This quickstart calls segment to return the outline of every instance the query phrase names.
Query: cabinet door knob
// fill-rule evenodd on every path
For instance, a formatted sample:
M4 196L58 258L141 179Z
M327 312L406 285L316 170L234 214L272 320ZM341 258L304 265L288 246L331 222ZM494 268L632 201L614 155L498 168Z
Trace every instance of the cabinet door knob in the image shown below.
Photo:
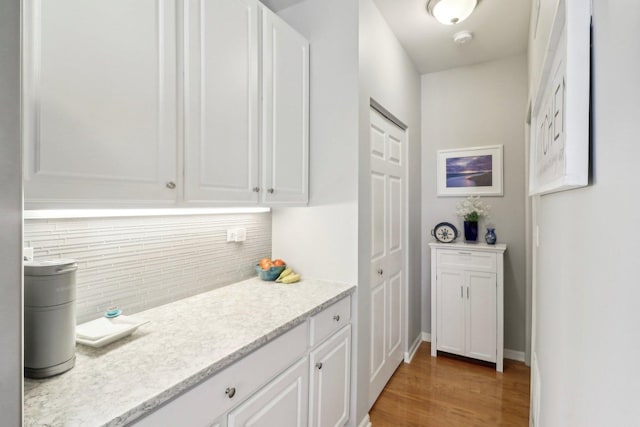
M333 321L334 320L337 322L341 321L340 320L340 315L334 315L333 317Z
M259 187L255 187L251 190L254 192L258 193L260 190L260 188Z
M236 391L235 387L228 387L230 388L226 388L225 393L229 398L233 398L235 396L236 392Z
M321 362L317 362L319 363L315 363L317 364L315 365L318 370L321 370L323 365Z
M273 194L275 190L273 189L275 188L269 188L267 191L268 193Z
M166 183L166 187L173 190L174 189L176 188L176 183L172 181L170 181Z
M381 276L383 275L383 268L382 270L381 268L377 270L377 274Z

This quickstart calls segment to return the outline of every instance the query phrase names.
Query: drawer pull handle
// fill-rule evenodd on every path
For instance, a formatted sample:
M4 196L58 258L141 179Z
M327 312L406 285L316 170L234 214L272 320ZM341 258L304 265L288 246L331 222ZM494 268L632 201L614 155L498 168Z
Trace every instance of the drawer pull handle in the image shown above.
M333 317L333 321L334 320L337 322L341 321L340 320L340 315L334 315Z
M235 387L230 387L225 390L225 394L230 398L232 398L235 396L236 392L236 391Z
M317 362L319 363L315 363L317 364L315 365L318 370L321 370L323 365L321 362Z
M472 255L472 253L470 252L458 252L458 254L463 255Z

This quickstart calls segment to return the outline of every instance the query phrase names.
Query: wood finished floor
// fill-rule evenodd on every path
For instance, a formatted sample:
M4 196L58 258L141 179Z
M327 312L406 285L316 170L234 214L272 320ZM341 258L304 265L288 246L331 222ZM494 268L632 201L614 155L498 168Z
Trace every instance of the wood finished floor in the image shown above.
M410 364L401 364L370 411L372 427L429 426L527 426L529 415L529 386L530 370L523 363L504 359L504 373L496 372L494 366L448 356L430 357L430 343L423 342Z

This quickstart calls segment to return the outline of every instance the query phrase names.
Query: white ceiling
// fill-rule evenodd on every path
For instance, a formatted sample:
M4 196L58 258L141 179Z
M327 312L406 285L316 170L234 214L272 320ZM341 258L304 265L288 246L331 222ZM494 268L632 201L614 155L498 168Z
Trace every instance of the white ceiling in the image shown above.
M426 10L426 0L373 0L393 31L412 59L421 74L484 62L525 52L527 45L531 0L480 0L476 9L468 19L459 24L448 26L440 24ZM452 40L454 34L463 30L472 31L474 40L464 45L457 45Z
M426 11L426 0L373 0L393 31L412 59L421 74L480 63L526 52L527 46L531 0L481 0L471 17L458 25L446 26L439 23ZM276 12L297 3L302 0L262 0L266 5ZM453 34L463 30L471 31L474 36L473 42L463 45L457 45L452 40Z

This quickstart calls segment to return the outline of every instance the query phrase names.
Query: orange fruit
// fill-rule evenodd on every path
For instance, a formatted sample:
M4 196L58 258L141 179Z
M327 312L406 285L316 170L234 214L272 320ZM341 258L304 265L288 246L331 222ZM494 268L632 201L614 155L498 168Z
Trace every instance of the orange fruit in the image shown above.
M287 264L283 261L284 260L279 259L277 259L273 261L273 265L276 266L283 266Z
M260 267L264 270L267 270L271 268L273 264L270 258L262 258L259 263Z

